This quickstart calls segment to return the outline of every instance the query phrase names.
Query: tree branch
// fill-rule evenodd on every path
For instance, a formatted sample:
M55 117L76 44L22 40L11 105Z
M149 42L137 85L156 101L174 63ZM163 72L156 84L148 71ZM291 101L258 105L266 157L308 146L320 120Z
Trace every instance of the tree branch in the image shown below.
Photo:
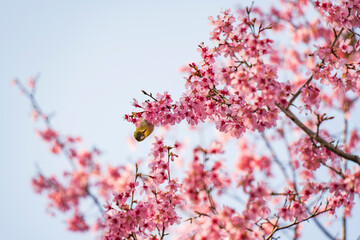
M324 210L319 212L317 211L316 211L308 217L300 221L295 220L293 223L286 225L281 227L275 226L272 231L268 237L266 237L266 240L270 240L275 233L276 232L280 230L286 229L291 227L295 225L297 225L301 223L317 216L323 213L331 210L331 208L325 208Z
M296 99L301 93L303 88L312 81L313 77L313 73L310 77L298 90L289 101L287 108L286 106L287 111Z
M33 109L38 112L39 115L44 122L47 128L48 128L53 131L53 128L49 117L46 117L46 115L42 110L35 97L36 88L36 84L38 80L38 77L34 79L34 83L33 90L29 91L20 81L16 79L15 83L18 87L25 95L29 100ZM93 201L98 208L100 213L103 214L103 210L101 205L97 197L91 193L89 187L87 190L87 194ZM77 170L76 166L72 160L70 156L70 153L63 147L61 147L61 150L65 157L67 159L71 166L73 170ZM56 140L61 146L65 146L65 144L57 135Z
M296 99L301 93L303 88L311 82L313 78L314 74L312 74L309 78L298 90L289 101L288 105L287 105L286 109L287 111ZM344 30L344 28L340 28L342 29L338 32L340 33L336 33L335 29L333 29L334 35L335 37L330 47L332 50L333 52L333 47L334 47L339 37ZM320 64L319 63L320 69L322 65L323 67L324 61L323 59Z
M343 151L314 133L314 132L304 125L290 110L285 108L279 104L276 104L279 109L287 116L312 139L313 139L320 143L321 145L337 155L360 165L360 157L356 155L350 154Z

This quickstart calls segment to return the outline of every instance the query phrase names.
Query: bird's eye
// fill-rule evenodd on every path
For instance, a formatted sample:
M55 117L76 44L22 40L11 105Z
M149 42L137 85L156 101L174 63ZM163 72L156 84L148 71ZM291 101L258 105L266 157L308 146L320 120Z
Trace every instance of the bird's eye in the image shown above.
M141 135L140 138L142 140L146 137L143 135Z

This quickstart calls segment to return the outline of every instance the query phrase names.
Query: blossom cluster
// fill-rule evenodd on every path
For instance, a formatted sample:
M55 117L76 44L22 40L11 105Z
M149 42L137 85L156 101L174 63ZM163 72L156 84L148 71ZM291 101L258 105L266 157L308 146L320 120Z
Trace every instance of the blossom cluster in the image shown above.
M315 7L320 13L324 20L332 27L336 29L347 28L347 29L356 28L360 28L360 19L357 13L359 13L360 9L360 2L357 0L342 0L334 2L335 1L326 0L324 1L315 1Z
M149 175L140 173L137 167L134 181L129 181L127 185L123 191L114 193L113 204L108 204L104 218L104 224L105 228L103 234L103 239L110 240L140 237L147 237L156 238L156 234L152 233L157 231L161 232L157 238L163 238L169 226L180 223L180 217L175 210L182 204L182 198L180 194L180 185L178 181L170 177L169 161L167 157L175 155L169 151L175 147L164 146L162 139L156 139L151 152L151 157L149 167L151 170ZM140 186L140 179L142 183Z
M266 63L266 56L272 53L271 39L263 38L262 33L267 29L261 29L255 34L245 15L236 20L230 11L225 11L215 19L209 19L214 27L211 37L215 45L212 49L202 43L198 46L203 60L199 63L191 63L187 70L186 91L176 103L168 93L158 94L149 101L139 104L135 99L134 106L143 111L130 115L126 115L125 119L132 122L138 122L140 118L146 119L157 126L173 125L185 119L191 126L207 120L214 122L218 130L225 133L229 132L233 137L240 137L246 130L259 131L275 126L279 111L275 104L286 104L286 100L292 89L290 84L277 81L277 66Z

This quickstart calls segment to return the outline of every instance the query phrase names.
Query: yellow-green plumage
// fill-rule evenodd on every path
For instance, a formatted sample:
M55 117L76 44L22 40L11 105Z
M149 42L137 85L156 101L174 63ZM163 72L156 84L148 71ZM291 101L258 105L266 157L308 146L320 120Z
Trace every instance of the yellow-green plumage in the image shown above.
M152 133L154 129L154 125L150 123L146 120L141 120L138 127L136 129L134 133L134 138L138 141L142 141Z

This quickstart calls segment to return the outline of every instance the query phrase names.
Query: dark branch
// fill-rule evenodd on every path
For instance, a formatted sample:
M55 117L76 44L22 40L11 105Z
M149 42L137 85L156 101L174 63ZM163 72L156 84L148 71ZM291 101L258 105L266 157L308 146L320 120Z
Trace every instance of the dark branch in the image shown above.
M289 110L278 104L276 104L281 111L285 113L286 117L287 116L300 128L312 139L313 139L320 143L321 145L339 156L356 163L360 166L360 157L356 155L350 154L343 151L314 133L314 132L307 127Z

